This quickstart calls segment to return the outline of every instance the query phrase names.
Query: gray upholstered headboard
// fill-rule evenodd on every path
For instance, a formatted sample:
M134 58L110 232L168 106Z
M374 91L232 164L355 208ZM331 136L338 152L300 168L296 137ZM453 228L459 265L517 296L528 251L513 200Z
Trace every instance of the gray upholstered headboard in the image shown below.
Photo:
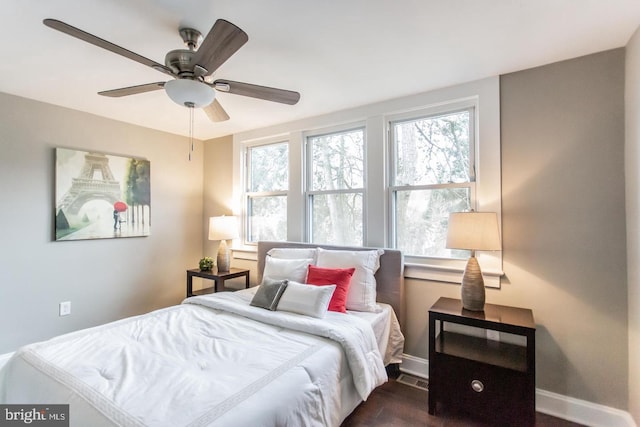
M380 268L375 274L377 285L377 298L378 302L386 303L392 306L401 325L404 326L404 265L402 251L391 249L384 249L384 253L380 258ZM262 276L265 264L265 258L268 251L273 248L280 248L284 247L297 248L318 247L326 249L343 250L370 250L375 248L337 246L312 244L308 243L273 241L260 241L258 244L258 258L257 262L258 272L258 283L262 282Z

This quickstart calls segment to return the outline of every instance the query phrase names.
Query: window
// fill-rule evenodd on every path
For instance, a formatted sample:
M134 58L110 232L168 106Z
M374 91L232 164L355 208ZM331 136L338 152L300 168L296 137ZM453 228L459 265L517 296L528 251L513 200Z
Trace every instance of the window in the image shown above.
M474 136L475 108L466 108L459 110L397 119L390 122L391 156L390 192L391 196L392 238L394 246L410 256L452 258L468 257L467 251L445 249L449 212L471 210L475 195Z
M376 247L399 247L405 254L405 277L433 281L459 283L466 261L466 252L447 250L445 240L449 212L475 209L479 211L496 212L501 223L501 189L499 76L489 78L266 128L247 131L233 135L234 192L246 218L245 241L259 241L256 219L268 225L277 211L280 227L271 227L270 231L279 233L277 238L293 241ZM265 213L252 218L247 193L250 189L245 156L250 146L258 149L287 140L289 182L279 190L263 188L274 193L249 193L249 196L269 196L283 201L281 207L262 209ZM486 287L499 287L502 273L502 251L481 251L476 254L481 264ZM235 255L254 259L255 248L249 247L242 251L236 248ZM288 165L277 154L272 159L283 172Z
M363 224L364 190L365 186L364 128L359 128L327 134L308 136L306 141L307 169L307 178L308 234L311 242L329 244L362 246L364 233Z
M287 240L287 195L289 187L289 165L288 142L249 147L247 149L247 189L246 196L247 228L246 241L251 242L256 242L260 240Z

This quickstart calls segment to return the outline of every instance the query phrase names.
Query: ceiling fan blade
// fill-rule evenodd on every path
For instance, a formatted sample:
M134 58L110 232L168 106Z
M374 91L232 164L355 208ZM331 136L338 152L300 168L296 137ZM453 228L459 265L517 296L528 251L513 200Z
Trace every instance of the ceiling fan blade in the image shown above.
M191 64L203 67L207 70L208 76L216 70L236 52L241 47L248 41L248 35L238 27L231 23L222 19L218 19L201 44L192 59Z
M146 84L116 89L98 92L99 96L100 95L111 97L119 97L131 95L153 91L158 90L164 88L165 82L155 82Z
M215 89L223 92L256 98L292 105L296 104L300 100L300 95L298 92L262 86L246 83L219 79L212 82Z
M107 41L77 28L58 20L52 19L44 19L43 21L44 25L79 39L115 53L137 62L155 69L164 73L175 77L175 74L167 67L161 64Z
M230 118L224 109L220 104L217 99L213 99L215 100L209 105L203 108L205 112L211 121L216 122L226 121Z

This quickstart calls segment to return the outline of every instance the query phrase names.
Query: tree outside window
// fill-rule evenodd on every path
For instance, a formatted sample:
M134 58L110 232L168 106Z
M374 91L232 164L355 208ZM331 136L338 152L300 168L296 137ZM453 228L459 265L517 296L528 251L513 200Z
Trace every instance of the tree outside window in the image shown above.
M365 178L364 177L364 128L356 129L321 135L307 137L307 160L308 172L307 197L309 213L309 234L311 242L328 244L361 246L363 242L363 215Z
M392 155L391 194L393 225L393 238L395 247L412 256L455 258L466 256L466 251L450 250L445 248L449 212L467 211L471 209L474 189L473 134L474 108L463 110L391 122Z
M255 242L262 240L287 240L287 194L289 186L288 142L251 147L247 148L247 171L248 175L247 184L247 242Z

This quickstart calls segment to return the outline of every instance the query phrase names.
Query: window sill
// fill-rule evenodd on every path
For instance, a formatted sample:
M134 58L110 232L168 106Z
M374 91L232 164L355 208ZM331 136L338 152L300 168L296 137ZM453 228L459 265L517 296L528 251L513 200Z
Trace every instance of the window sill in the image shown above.
M443 282L460 284L462 280L462 276L465 268L451 267L439 265L411 263L405 263L405 269L404 274L405 278L427 280ZM501 277L505 274L502 271L482 270L482 274L485 282L485 287L494 288L500 288L500 283Z
M251 246L245 245L247 246L235 246L231 248L233 258L236 259L246 260L253 261L257 261L257 246Z
M422 263L405 262L404 277L407 278L460 284L464 271L464 267L455 267ZM257 261L257 247L245 245L246 246L236 246L231 248L234 259L238 259L252 261ZM486 287L493 288L500 288L500 281L505 272L487 269L482 271Z

